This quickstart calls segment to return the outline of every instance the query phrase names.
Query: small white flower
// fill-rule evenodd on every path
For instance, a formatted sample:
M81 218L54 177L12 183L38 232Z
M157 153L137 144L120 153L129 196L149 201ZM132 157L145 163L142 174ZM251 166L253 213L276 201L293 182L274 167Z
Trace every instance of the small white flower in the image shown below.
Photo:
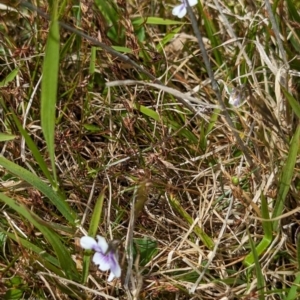
M187 11L187 3L185 2L189 1L188 2L191 7L196 5L198 1L199 0L181 0L179 1L183 3L182 4L175 6L172 11L172 14L180 18L182 18L186 15Z
M97 265L99 265L99 269L102 271L106 271L110 270L111 272L108 278L108 281L112 281L116 277L121 277L121 270L120 266L118 262L118 254L114 242L116 245L116 241L113 241L108 244L103 237L98 235L97 237L98 243L94 238L87 236L82 237L80 240L80 244L82 248L87 249L91 249L95 251L92 261Z

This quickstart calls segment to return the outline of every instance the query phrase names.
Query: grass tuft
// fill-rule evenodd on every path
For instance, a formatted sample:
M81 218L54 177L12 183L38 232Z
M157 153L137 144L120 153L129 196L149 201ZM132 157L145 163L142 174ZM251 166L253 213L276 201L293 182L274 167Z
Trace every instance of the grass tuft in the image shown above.
M39 6L23 1L0 1L0 231L1 299L283 299L287 300L298 299L300 294L299 206L300 176L299 153L300 129L299 82L300 66L298 55L300 47L299 8L298 1L223 1L207 0L187 9L187 13L182 20L172 15L172 9L180 1L71 1L38 1ZM101 234L107 241L120 240L119 257L122 273L120 278L108 283L108 272L102 272L92 262L92 251L80 249L79 239L86 234L93 237ZM229 99L239 102L239 106L230 106Z

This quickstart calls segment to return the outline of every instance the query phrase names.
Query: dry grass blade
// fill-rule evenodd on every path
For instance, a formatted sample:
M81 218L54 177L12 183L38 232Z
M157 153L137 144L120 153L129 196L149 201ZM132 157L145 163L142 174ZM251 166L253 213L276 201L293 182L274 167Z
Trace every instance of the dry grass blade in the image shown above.
M0 236L2 276L0 299L104 299L179 300L294 299L299 299L299 200L300 183L299 140L299 95L300 7L297 1L189 1L190 7L180 0L162 1L80 1L80 6L70 0L60 1L38 1L39 7L25 1L2 1L5 5L0 5L0 88ZM172 13L186 13L181 20ZM97 235L103 236L99 243L92 238ZM117 253L115 241L120 241Z

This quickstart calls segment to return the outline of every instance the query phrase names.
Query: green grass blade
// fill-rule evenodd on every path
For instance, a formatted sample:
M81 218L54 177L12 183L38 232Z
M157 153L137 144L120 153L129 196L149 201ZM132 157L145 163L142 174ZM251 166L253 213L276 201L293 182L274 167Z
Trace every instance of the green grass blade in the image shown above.
M282 213L285 201L285 199L290 188L290 186L294 173L294 169L299 149L300 141L300 124L298 127L291 141L290 148L287 159L283 167L280 181L279 190L274 209L272 217L273 218L279 217ZM273 222L273 230L277 232L278 230L279 220Z
M251 251L253 255L255 266L257 282L257 287L259 295L259 300L263 300L265 299L264 295L264 291L265 283L263 275L261 269L259 261L258 254L256 250L255 245L249 232L248 233L249 239L251 250Z
M65 218L67 220L73 225L75 225L76 214L71 208L62 196L55 192L45 183L37 176L27 170L12 162L3 157L0 156L0 165L2 166L10 172L24 180L37 189L46 196Z
M43 234L45 238L52 246L58 259L61 268L65 271L67 278L74 279L78 280L79 276L74 263L68 250L62 243L59 236L53 231L46 227L41 224L43 221L39 222L40 218L28 209L23 204L19 203L8 197L2 193L0 193L0 200L10 207L25 218Z
M91 50L91 54L89 68L89 73L90 77L88 87L89 91L92 91L93 89L94 83L94 79L96 68L96 59L97 49L96 47L92 47Z
M2 133L0 133L0 142L8 141L13 140L17 137L14 135Z
M105 192L106 189L104 188L100 194L96 202L91 220L89 229L88 234L93 237L96 236L101 218L102 213L102 209L104 200Z
M89 228L88 235L92 237L95 237L98 231L98 227L101 219L103 203L105 194L105 189L103 189L97 200L96 205L95 205ZM91 255L91 251L85 251L86 254L84 255L83 262L82 281L84 284L87 280L89 273L89 268Z
M60 267L59 262L56 258L52 256L48 253L44 252L44 249L41 248L28 241L28 240L21 237L20 236L16 237L16 235L8 232L3 231L0 227L0 231L4 233L11 239L18 243L19 243L24 247L30 251L31 251L37 254L41 257L46 260L53 265L57 267Z
M285 96L287 99L294 112L300 120L300 107L299 103L287 90L282 87L282 90L285 95Z
M297 259L298 269L300 272L300 234L298 233L296 237L296 243L297 255Z
M211 42L213 50L212 50L214 54L218 66L221 66L225 61L222 57L220 50L219 52L219 47L222 43L218 36L217 31L215 27L214 21L211 16L201 4L198 6L202 15L206 32L207 36Z
M181 26L179 27L178 27L169 32L166 33L164 37L156 47L157 50L160 51L162 50L164 46L172 40L176 34L177 34L182 30L182 26Z
M19 68L17 68L13 70L1 81L0 82L0 87L4 87L9 83L14 80L14 79L17 75L19 71Z
M52 184L54 184L53 179L50 172L49 171L45 161L44 160L41 154L41 153L25 129L24 130L19 120L15 114L11 111L12 116L17 127L21 134L24 138L26 143L30 150L43 173L50 182Z
M264 236L262 240L258 245L255 250L255 255L259 256L264 252L265 252L268 247L272 241L273 237L272 230L272 223L269 221L262 221L262 223L264 231ZM269 220L269 216L268 205L264 195L262 193L261 195L261 214L263 219ZM255 257L253 251L251 251L245 258L243 262L245 266L251 266L254 262L255 264Z
M162 18L158 17L148 17L146 18L140 17L133 19L132 22L133 25L140 26L144 24L153 25L177 25L184 24L184 22L175 20Z
M50 27L49 34L46 46L45 55L43 66L43 76L42 80L41 101L41 121L42 129L46 142L49 155L51 162L52 169L54 181L56 186L58 185L57 182L55 162L54 140L55 124L55 120L56 118L55 113L57 97L58 76L59 64L59 48L60 44L59 27L58 21L56 19L52 19Z
M192 225L194 221L193 219L185 210L180 204L176 198L175 200L175 197L171 195L169 200L172 207L176 212L180 214L183 219L187 221L189 225ZM212 249L214 248L214 243L212 239L198 226L197 225L194 227L194 231L203 243L207 248Z
M268 221L262 221L262 223L264 231L264 236L271 242L273 236L272 227L272 222ZM261 195L261 207L262 215L263 219L269 220L269 213L268 204L266 199L264 195L262 193Z
M298 273L295 280L294 280L293 284L289 290L288 294L286 298L283 300L292 300L299 299L299 294L300 278L300 274Z
M141 105L137 104L134 104L134 108L141 112L143 114L155 120L155 121L159 121L160 119L160 117L158 113L151 109L146 107L146 106Z

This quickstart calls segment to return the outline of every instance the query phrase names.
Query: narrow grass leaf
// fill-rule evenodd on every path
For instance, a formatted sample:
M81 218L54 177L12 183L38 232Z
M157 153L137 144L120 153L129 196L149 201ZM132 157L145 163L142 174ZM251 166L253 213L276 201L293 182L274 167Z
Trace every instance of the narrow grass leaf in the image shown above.
M19 68L17 68L13 70L0 82L0 87L4 87L9 83L14 80L17 75L19 71Z
M107 26L111 26L113 23L116 28L118 25L119 17L117 12L112 1L108 1L96 0L94 2L105 19L107 24Z
M299 272L300 270L300 233L297 233L296 240L297 257L298 269Z
M255 250L255 252L258 257L267 250L267 249L272 241L273 237L272 228L272 223L269 221L262 221L262 223L264 231L264 235L262 240L258 245ZM268 205L265 197L262 193L261 196L261 215L263 219L268 220L269 220L270 216L269 217ZM251 266L255 261L255 257L253 251L251 251L245 258L243 262L246 267Z
M293 283L288 292L287 297L284 298L284 300L292 300L299 299L299 294L300 278L300 273L298 273L294 275L296 275L296 278Z
M96 202L92 216L89 229L88 234L93 237L96 236L101 218L103 205L105 193L106 188L104 188L101 192Z
M2 133L0 133L0 142L8 141L13 140L17 137L14 135Z
M28 240L21 237L20 236L16 237L15 234L9 233L10 232L5 232L0 228L0 231L4 232L9 238L20 244L25 248L35 253L41 257L57 267L59 267L59 261L54 257L48 253L44 251L45 250L41 248L28 241Z
M282 213L286 197L289 190L292 179L294 174L294 170L300 143L300 125L298 125L297 129L292 139L287 159L282 169L281 178L279 182L279 189L272 217L273 218L279 217ZM277 232L278 230L279 220L275 220L273 224L273 230Z
M96 57L97 49L96 47L92 47L91 50L91 54L89 68L89 77L90 75L88 87L89 91L91 91L93 90L94 82L94 78L96 67Z
M132 49L126 47L120 46L112 46L113 49L121 53L131 54L133 53Z
M177 21L170 19L166 19L158 17L154 17L140 18L140 17L132 20L132 24L135 25L139 26L143 24L154 25L178 25L183 24L185 23L181 21Z
M289 15L292 20L297 22L300 23L300 17L297 7L295 5L295 1L291 0L286 0L287 5L288 9ZM297 26L296 29L298 28Z
M160 119L160 117L158 113L153 110L146 107L142 105L136 104L134 104L134 108L141 112L143 114L155 120L155 121L159 121Z
M249 239L251 250L251 251L253 255L255 266L257 281L257 288L259 295L259 300L264 300L265 298L264 291L265 283L264 279L260 265L258 257L258 253L256 251L255 245L249 232L248 233Z
M185 210L180 204L178 200L172 195L170 195L170 199L169 200L172 207L180 216L190 225L192 225L194 221L193 219ZM208 249L213 249L214 247L214 243L212 239L197 225L196 225L193 230L203 243Z
M283 92L294 112L300 120L300 105L298 101L285 89L282 87Z
M177 132L178 136L182 136L188 139L190 143L195 144L197 144L199 141L197 136L195 136L195 134L187 128L180 124L176 121L173 119L171 120L169 116L168 118L164 118L164 124L169 125L171 128Z
M268 204L266 199L262 192L260 197L261 201L261 213L262 217L264 220L268 220L269 218L269 213ZM271 242L273 236L272 229L272 223L268 221L262 221L262 223L264 231L264 236Z
M200 145L202 150L206 149L207 143L207 139L210 132L215 128L215 124L217 121L220 115L221 110L219 109L214 109L214 110L209 121L208 126L206 122L203 122L201 128L200 141Z
M50 172L49 171L46 163L42 156L40 151L35 144L32 139L27 132L23 127L20 122L16 115L15 115L13 111L11 111L12 116L17 127L21 134L24 138L26 143L34 157L40 168L43 173L53 186L54 182Z
M72 51L72 46L76 37L76 35L75 34L71 34L70 36L65 43L64 43L60 52L60 60L63 60L68 54L69 53Z
M179 27L178 27L169 32L168 31L162 40L161 40L159 44L157 44L156 48L158 51L163 49L166 44L172 40L175 36L177 34L182 30L182 26L181 26Z
M55 124L55 120L56 118L55 113L57 97L58 76L59 64L59 52L60 42L59 29L59 25L57 20L53 19L50 24L50 28L46 46L45 55L43 66L43 74L41 92L41 123L42 129L46 142L49 155L51 162L52 169L54 181L57 187L57 182L55 162L54 140Z
M151 262L152 258L158 253L157 242L147 237L143 237L145 238L140 238L134 239L134 243L133 254L135 258L139 257L139 262L140 266L144 266L150 262Z
M11 173L15 175L24 180L37 189L49 199L52 203L65 218L67 220L73 225L75 226L76 213L74 212L62 196L58 193L54 192L52 188L51 188L39 178L39 177L25 169L14 163L1 156L0 157L0 165L7 169Z
M96 202L92 216L88 233L89 236L94 237L96 236L101 218L103 205L105 193L106 188L104 188L100 194ZM89 273L89 267L90 263L91 251L85 251L85 254L83 258L83 264L82 279L82 283L86 283Z
M203 19L207 36L211 43L214 55L218 66L221 66L227 60L223 60L221 53L219 50L219 47L222 43L220 39L218 37L217 31L214 24L213 20L211 19L211 15L204 10L201 4L197 7L200 7L201 14L203 17Z
M12 198L8 197L2 193L0 193L0 200L10 207L25 218L42 233L45 238L53 248L55 252L61 267L67 275L67 278L74 279L78 280L79 276L74 263L68 250L62 243L59 236L55 232L44 226L39 222L40 218L28 209L27 207L20 203L18 203L14 200Z

